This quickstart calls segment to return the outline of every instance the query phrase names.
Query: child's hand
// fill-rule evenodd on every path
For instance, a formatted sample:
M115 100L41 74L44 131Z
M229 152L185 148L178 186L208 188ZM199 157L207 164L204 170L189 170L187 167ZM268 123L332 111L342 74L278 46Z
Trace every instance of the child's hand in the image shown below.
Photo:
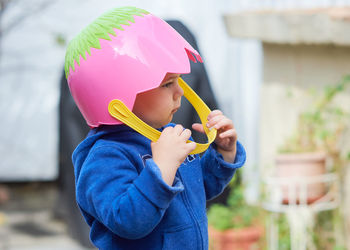
M160 137L157 142L152 142L151 144L153 159L160 169L163 179L167 184L171 186L173 182L176 172L178 168L186 158L191 151L195 149L196 145L194 142L186 143L191 136L191 132L189 129L185 129L185 131L181 125L177 125L174 127L168 127L163 130Z
M217 129L217 135L215 141L217 148L218 152L222 154L226 162L233 162L235 158L236 154L236 150L237 134L232 121L225 116L223 114L220 110L213 110L208 116L207 128L213 128ZM204 130L202 124L196 123L192 125L193 129L204 134Z

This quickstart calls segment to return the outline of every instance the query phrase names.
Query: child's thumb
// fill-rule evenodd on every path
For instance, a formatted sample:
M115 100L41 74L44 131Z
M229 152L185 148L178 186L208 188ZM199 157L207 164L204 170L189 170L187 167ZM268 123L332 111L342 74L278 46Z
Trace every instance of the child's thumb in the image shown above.
M202 124L198 123L194 123L193 125L192 123L192 129L196 130L196 131L201 133L205 133L204 129Z
M194 142L190 142L186 143L188 151L188 154L194 150L196 148L197 144Z

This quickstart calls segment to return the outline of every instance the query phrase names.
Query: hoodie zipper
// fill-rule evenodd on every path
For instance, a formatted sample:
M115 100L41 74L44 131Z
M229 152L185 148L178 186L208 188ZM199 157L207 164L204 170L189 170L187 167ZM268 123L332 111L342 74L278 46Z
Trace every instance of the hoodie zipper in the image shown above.
M195 224L196 226L195 230L198 238L200 240L199 243L200 246L199 249L203 249L203 237L202 232L201 232L199 223L197 220L193 210L191 204L187 195L186 188L183 193L182 191L181 194L181 195L185 204L185 206L189 213L192 220ZM180 171L178 171L178 174L180 179L182 183L184 183Z

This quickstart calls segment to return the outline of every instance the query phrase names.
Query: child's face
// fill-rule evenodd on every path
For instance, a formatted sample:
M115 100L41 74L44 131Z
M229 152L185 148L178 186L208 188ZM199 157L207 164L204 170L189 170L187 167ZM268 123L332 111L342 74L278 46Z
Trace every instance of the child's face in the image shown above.
M139 94L137 95L133 109L133 111L138 117L149 125L155 128L159 128L169 123L172 119L174 114L179 108L181 104L181 97L183 96L183 92L182 88L178 84L178 79L180 76L180 74L168 73L163 80L159 87Z

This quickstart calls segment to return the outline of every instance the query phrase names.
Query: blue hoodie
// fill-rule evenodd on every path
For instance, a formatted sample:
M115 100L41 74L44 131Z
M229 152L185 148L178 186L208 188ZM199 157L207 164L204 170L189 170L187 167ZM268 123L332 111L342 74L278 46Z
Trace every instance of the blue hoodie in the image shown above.
M222 156L214 149L215 145L211 145L201 158L197 155L189 155L179 168L172 186L167 185L162 179L160 170L153 160L150 144L150 140L124 125L116 125L114 126L103 126L91 130L87 137L76 149L73 154L73 161L75 169L76 193L77 202L87 222L91 228L90 236L93 243L100 249L125 249L129 250L138 249L146 250L169 249L193 250L200 249L208 249L208 239L206 209L206 201L215 197L220 194L231 179L236 169L243 165L246 157L244 149L241 144L237 141L237 152L235 161L231 164L224 161Z

